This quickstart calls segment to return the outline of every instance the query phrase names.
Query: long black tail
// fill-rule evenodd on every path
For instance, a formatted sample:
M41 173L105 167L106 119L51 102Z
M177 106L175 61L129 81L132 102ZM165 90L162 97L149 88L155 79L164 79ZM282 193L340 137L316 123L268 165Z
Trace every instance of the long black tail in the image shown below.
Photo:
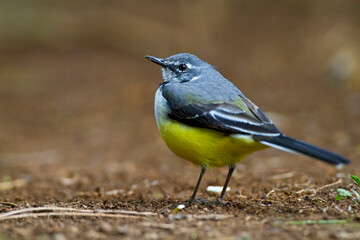
M331 164L338 165L349 164L351 161L341 156L318 147L299 140L293 139L283 135L269 139L263 140L259 140L262 144L281 150L294 153L303 154L307 156L315 158Z

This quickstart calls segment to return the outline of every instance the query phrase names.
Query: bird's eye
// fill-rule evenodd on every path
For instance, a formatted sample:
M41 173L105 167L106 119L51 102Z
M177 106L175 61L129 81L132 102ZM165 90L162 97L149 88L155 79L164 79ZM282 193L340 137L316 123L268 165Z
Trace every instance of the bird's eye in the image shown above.
M185 64L180 64L178 67L179 70L181 71L185 71L187 69L187 65Z

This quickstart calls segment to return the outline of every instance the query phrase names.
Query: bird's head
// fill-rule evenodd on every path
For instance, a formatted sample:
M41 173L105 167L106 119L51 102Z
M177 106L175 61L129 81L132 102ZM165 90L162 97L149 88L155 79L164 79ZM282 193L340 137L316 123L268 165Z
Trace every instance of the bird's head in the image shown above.
M144 56L149 60L155 63L160 65L162 68L162 74L165 82L186 82L195 80L200 78L204 74L206 70L213 69L211 65L203 61L196 56L191 54L185 53L181 53L165 58L159 58L151 56Z

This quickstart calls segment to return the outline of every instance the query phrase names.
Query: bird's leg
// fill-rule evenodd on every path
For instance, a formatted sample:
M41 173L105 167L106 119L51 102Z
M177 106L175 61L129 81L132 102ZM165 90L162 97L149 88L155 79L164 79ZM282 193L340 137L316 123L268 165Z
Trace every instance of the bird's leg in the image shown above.
M201 169L200 176L199 177L193 193L190 199L182 203L178 204L174 204L169 208L176 208L180 205L190 205L194 202L203 203L207 203L207 200L203 199L196 199L196 195L201 182L203 176L206 170L206 167L202 166L201 165Z
M206 170L207 169L203 166L201 166L201 170L200 175L199 177L193 193L191 197L191 198L187 201L191 203L195 201L196 201L196 195L201 182L203 176Z
M236 165L231 165L230 164L228 173L226 179L226 180L224 185L220 196L217 200L221 205L223 203L223 199L226 192L227 187L230 179L236 167Z

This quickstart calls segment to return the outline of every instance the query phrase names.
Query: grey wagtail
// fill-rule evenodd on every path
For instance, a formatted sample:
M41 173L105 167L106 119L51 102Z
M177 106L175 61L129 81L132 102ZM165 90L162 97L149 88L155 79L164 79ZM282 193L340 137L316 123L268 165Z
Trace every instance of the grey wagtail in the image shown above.
M177 155L201 167L201 172L194 191L188 202L196 201L196 194L202 178L207 168L229 166L229 170L220 196L217 200L221 203L223 199L230 179L235 169L237 163L252 153L270 147L289 152L306 155L334 165L350 164L348 159L307 143L288 137L281 133L271 120L233 84L225 78L211 65L203 61L193 54L181 53L163 59L151 56L144 56L149 60L161 66L164 81L160 84L155 97L155 112L156 122L160 133L169 148Z

